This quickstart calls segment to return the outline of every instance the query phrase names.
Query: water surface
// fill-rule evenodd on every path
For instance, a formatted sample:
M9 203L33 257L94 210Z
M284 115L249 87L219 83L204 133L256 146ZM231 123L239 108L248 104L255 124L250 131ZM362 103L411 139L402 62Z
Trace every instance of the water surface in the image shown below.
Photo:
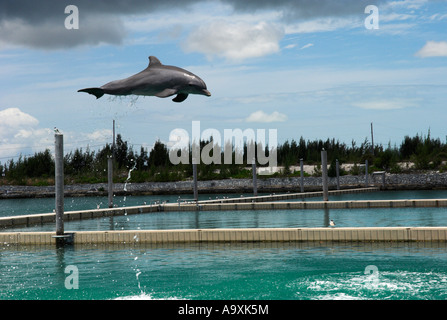
M145 245L129 246L105 246L93 247L81 246L57 250L53 247L3 247L0 252L0 299L199 299L273 299L277 300L338 299L447 299L446 245L429 243L369 244L330 244L298 243L272 244L252 243L248 244L197 244L166 246ZM67 266L75 266L78 271L78 289L66 289L66 280L70 272L64 273ZM377 272L364 274L372 265Z
M438 300L447 298L447 243L288 243L189 244L155 245L144 244L124 245L75 246L57 249L53 246L30 246L0 245L0 299L29 300L66 299L192 299L219 300L223 299L310 300L359 299L392 300L422 299ZM69 222L65 223L65 231L98 230L169 229L201 228L326 227L332 218L339 226L368 227L383 226L447 226L447 208L394 208L385 209L280 210L195 212L161 212ZM20 199L16 200L0 200L0 215L51 212L54 205L54 199ZM445 191L435 192L403 192L379 192L333 196L330 200L436 198L443 198ZM105 207L106 198L95 197L91 198L65 198L65 211ZM133 206L156 200L175 202L179 196L158 196L132 197L114 198L118 206ZM53 223L12 229L16 231L54 231ZM69 267L77 269L78 289L67 289L67 280L70 275ZM202 199L217 196L201 195Z

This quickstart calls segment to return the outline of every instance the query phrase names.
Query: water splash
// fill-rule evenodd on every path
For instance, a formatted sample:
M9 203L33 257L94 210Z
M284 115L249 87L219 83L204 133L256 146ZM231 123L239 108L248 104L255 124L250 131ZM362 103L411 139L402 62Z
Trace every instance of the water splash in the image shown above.
M155 293L147 293L143 292L140 294L133 295L118 297L113 300L185 300L185 298L175 297L177 296L169 297L160 297Z
M185 300L182 298L173 297L161 298L156 298L151 294L145 293L141 293L143 294L137 295L125 296L116 298L113 300Z
M142 272L138 269L136 269L136 277L138 285L139 291L140 289L141 294L144 294L143 290L141 289L141 285L140 281L139 276L141 273Z
M140 96L135 95L137 96L130 96L130 101L128 103L128 107L134 107L136 104L139 97Z
M135 256L134 256L134 252L130 252L131 257L132 256L135 263L135 265L133 268L133 270L135 273L136 278L139 291L140 291L140 295L138 296L146 296L146 293L143 291L141 287L141 283L139 277L141 274L142 273L138 265L138 261L137 260L139 259L138 255L135 254ZM135 236L134 239L135 241Z
M122 109L123 115L127 115L129 112L133 112L137 107L137 103L140 96L133 95L131 96L108 96L106 100L110 103L117 103L122 105L126 104L126 107ZM114 114L117 115L117 113Z
M132 171L136 169L136 162L132 159L131 158L131 162L134 162L134 163L133 167L129 170L127 179L126 180L124 186L124 191L127 191L127 185L131 178L131 175Z
M113 300L156 300L149 294L143 293L140 295L135 295L129 296L119 297Z
M415 272L398 270L380 272L380 276L374 276L355 273L356 272L335 273L324 275L319 275L317 280L314 276L307 277L294 282L288 285L296 290L296 295L302 298L321 299L325 300L384 299L437 299L434 297L447 297L447 274L428 271L430 272Z

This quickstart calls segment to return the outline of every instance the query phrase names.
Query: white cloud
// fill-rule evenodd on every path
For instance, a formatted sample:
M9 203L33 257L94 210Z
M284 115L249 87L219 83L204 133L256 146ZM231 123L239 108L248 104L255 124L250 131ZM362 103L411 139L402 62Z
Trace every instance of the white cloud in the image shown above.
M300 48L301 50L304 49L314 46L314 44L313 43L309 43L305 45Z
M286 34L306 33L325 32L332 31L340 29L349 28L353 28L363 26L363 20L351 18L329 18L318 18L297 23L287 25L285 29Z
M401 8L412 9L419 9L428 2L426 1L428 0L407 0L405 1L394 1L388 2L384 4L385 7L389 7L397 9Z
M26 126L34 126L39 123L37 119L30 115L23 112L17 108L8 108L0 111L0 133L4 134L6 130L13 130L17 127Z
M394 13L385 14L381 14L380 17L380 22L400 21L408 20L416 18L416 16L415 15L407 14L402 14L396 13L392 12Z
M435 42L437 41L427 41L425 45L416 53L416 56L423 58L428 57L434 57L447 56L447 42L445 41Z
M0 154L1 162L4 162L21 154L27 156L46 149L54 150L54 132L52 128L43 128L39 127L39 121L33 116L22 111L18 108L8 108L0 111ZM67 132L61 131L64 135L64 150L67 154L71 150L77 147L84 147L88 145L93 145L104 144L105 140L111 142L112 130L108 129L97 129L92 132Z
M3 158L9 156L13 156L21 152L28 154L38 150L34 147L50 146L52 141L51 138L51 129L38 128L39 121L34 117L22 111L18 108L8 108L0 111L0 157Z
M111 140L113 135L113 131L109 129L101 129L94 131L95 132L85 134L87 139L94 141L104 141Z
M375 30L377 33L377 35L385 34L392 35L403 35L408 34L413 31L416 26L417 28L417 23L382 23L379 30Z
M285 45L284 49L292 49L296 47L298 45L296 44L291 44L286 46Z
M395 99L393 100L378 100L374 101L362 102L353 103L353 106L358 107L363 109L374 110L389 110L402 109L407 107L411 107L415 105L413 101L404 100L400 99Z
M261 110L254 112L251 114L246 118L246 122L258 122L262 123L279 122L283 122L287 120L287 115L279 113L280 112L275 111L271 114L270 115Z
M231 22L220 20L199 27L190 34L183 46L187 52L199 52L204 54L210 59L216 56L225 58L229 60L243 60L249 58L259 57L275 53L280 50L279 41L284 37L284 32L282 28L275 24L263 22L258 23L254 25L246 22Z
M430 20L433 21L439 21L447 19L447 14L442 14L436 13L429 17Z

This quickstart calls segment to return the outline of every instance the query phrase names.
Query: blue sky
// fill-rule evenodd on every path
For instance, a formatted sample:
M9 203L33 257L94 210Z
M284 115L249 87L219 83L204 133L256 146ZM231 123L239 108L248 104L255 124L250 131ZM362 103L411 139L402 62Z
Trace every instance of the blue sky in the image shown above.
M141 146L150 148L157 139L168 143L170 132L178 127L191 133L192 121L200 121L201 129L214 128L223 134L224 129L277 129L278 143L303 137L307 140L334 138L350 145L353 139L359 144L370 137L370 123L374 124L374 143L399 145L405 135L427 134L445 141L447 134L446 118L447 84L447 2L422 0L400 1L341 1L323 0L237 1L233 0L209 1L119 1L50 1L7 1L0 3L0 129L0 163L19 155L29 155L46 148L53 150L54 126L64 133L65 152L89 146L93 151L112 140L112 121L116 120L116 131L138 151ZM154 97L117 97L105 96L97 100L93 96L76 92L82 88L100 86L110 81L127 77L146 68L149 55L157 56L164 64L182 67L200 76L207 84L211 97L193 95L181 104ZM79 29L66 29L64 8L72 3L79 9ZM367 29L364 22L371 14L365 12L366 5L375 5L378 10L378 29Z

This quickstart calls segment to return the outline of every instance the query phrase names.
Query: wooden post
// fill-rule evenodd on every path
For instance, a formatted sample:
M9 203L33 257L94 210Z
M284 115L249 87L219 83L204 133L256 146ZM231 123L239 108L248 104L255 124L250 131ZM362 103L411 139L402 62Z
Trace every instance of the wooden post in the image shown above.
M304 174L303 163L303 159L300 159L300 167L301 183L301 193L305 192L304 191Z
M64 159L63 150L63 135L57 132L55 135L55 202L56 224L56 235L59 236L64 235L64 223L63 219L64 211L64 168L63 164Z
M254 157L252 160L252 166L253 184L253 195L256 196L258 195L257 188L257 176L256 161Z
M113 156L109 156L108 159L108 206L109 208L113 208Z
M328 181L327 162L327 151L323 150L321 152L322 167L322 171L323 189L323 201L328 201Z

